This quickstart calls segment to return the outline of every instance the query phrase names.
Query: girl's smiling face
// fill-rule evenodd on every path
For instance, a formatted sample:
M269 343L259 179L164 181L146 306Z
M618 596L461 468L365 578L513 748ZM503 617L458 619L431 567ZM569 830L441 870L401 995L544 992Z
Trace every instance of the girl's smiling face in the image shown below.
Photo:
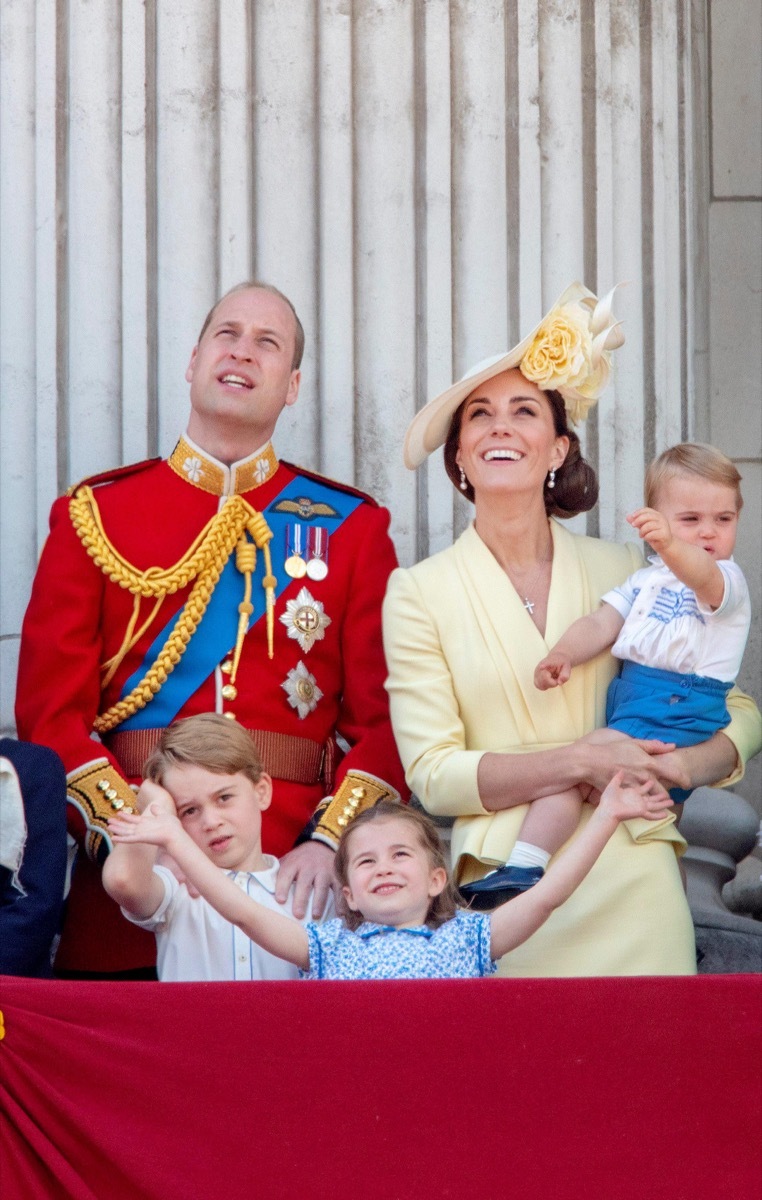
M548 472L562 464L568 450L568 438L556 434L550 403L542 390L525 378L517 368L493 377L477 387L464 402L456 464L464 471L476 494L530 491L541 495Z
M432 899L441 893L448 881L444 868L434 866L414 827L408 821L391 817L374 821L353 832L348 857L348 885L342 889L348 908L361 914L366 921L402 928L424 925Z

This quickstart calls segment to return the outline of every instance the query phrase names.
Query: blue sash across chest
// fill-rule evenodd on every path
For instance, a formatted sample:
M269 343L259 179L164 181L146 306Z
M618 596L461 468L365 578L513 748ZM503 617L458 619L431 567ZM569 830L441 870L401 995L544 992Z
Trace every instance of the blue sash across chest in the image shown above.
M120 730L166 727L215 669L235 644L239 617L238 606L243 598L244 582L232 555L223 570L204 614L182 657L159 691L145 707L121 723ZM283 569L286 526L300 520L299 512L293 509L307 495L312 503L327 507L333 515L323 513L307 523L324 525L333 534L363 501L360 497L314 480L296 476L272 499L263 514L273 534L271 545L273 571L277 578L276 599L292 581ZM123 685L121 697L128 695L149 670L165 643L178 617L176 612L150 645L142 663ZM265 613L265 590L255 585L264 575L264 557L258 553L251 600L255 608L250 620L249 633Z

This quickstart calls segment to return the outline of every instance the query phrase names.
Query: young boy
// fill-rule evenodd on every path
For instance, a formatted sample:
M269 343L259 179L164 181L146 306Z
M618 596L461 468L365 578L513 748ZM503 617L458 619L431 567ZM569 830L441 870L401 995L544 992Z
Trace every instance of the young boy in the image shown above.
M742 572L732 558L741 507L740 475L730 460L713 446L685 443L667 449L648 468L645 480L645 506L626 518L655 552L648 564L602 598L600 608L573 623L535 670L535 686L542 691L567 683L573 668L608 649L623 662L621 674L610 683L607 699L607 726L613 738L622 734L686 747L704 741L730 722L725 701L740 668L751 619L748 588ZM533 800L508 864L461 890L476 905L490 905L533 886L542 876L549 859L575 831L585 795L578 788ZM674 788L670 796L679 806L691 792Z
M272 781L265 773L251 737L243 727L217 714L203 714L175 723L164 730L159 744L146 762L138 802L141 809L151 804L177 817L195 844L245 893L270 910L291 917L291 898L282 906L274 898L278 860L261 852L261 816L272 800ZM298 973L292 965L262 949L220 915L200 896L191 894L167 867L157 864L157 847L140 844L116 844L102 871L105 888L131 922L156 934L158 977L164 981L293 979Z

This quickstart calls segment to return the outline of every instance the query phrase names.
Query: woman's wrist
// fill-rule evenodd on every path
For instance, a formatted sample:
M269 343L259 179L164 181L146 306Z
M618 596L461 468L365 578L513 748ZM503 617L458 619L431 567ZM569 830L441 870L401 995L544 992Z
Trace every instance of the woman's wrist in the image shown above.
M593 775L594 747L583 738L566 747L569 757L569 766L571 777L569 786L578 786L582 784L589 784L595 787Z

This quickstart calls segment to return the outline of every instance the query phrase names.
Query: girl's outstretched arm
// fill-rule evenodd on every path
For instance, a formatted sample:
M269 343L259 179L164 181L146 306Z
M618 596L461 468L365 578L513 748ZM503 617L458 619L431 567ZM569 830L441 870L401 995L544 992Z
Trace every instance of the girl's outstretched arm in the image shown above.
M634 787L625 787L622 782L623 775L621 771L615 775L602 793L600 802L586 826L572 844L549 868L541 880L527 891L502 905L491 914L491 956L496 959L527 940L548 918L555 909L565 902L587 875L620 822L635 816L657 821L665 816L673 802L653 780Z
M242 929L245 934L265 950L304 969L309 967L308 936L302 925L292 918L269 910L241 891L221 869L211 862L186 832L177 816L161 810L158 805L151 804L141 815L129 814L109 820L109 827L116 843L145 843L162 847L178 864L187 878L204 898L227 920Z

